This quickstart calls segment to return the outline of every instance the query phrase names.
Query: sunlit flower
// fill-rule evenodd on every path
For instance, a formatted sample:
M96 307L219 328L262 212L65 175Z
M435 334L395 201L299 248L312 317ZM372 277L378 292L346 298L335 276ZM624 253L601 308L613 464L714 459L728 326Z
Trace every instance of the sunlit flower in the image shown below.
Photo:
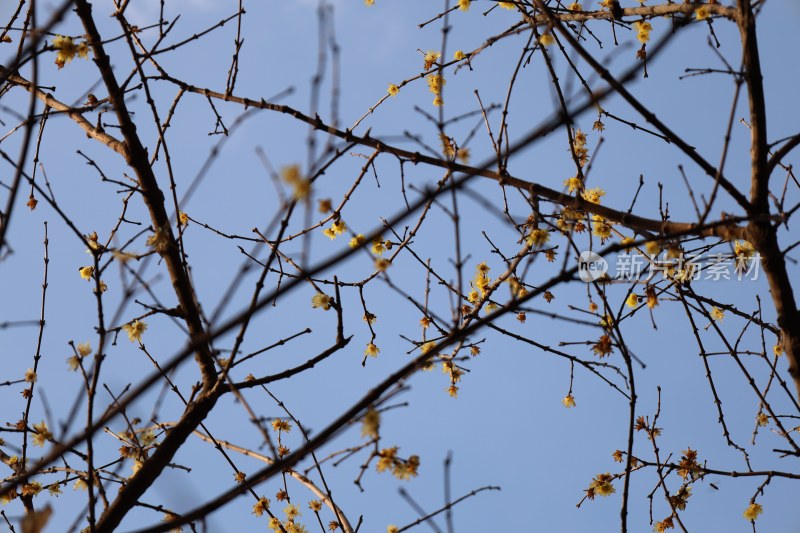
M147 328L147 325L143 322L138 319L122 326L122 329L127 332L130 342L141 342L141 337L143 333Z
M332 299L327 295L323 293L317 292L312 298L312 308L321 308L324 310L330 310L332 303Z
M751 503L743 513L744 518L751 521L755 521L758 517L763 511L763 509L761 505L757 503Z

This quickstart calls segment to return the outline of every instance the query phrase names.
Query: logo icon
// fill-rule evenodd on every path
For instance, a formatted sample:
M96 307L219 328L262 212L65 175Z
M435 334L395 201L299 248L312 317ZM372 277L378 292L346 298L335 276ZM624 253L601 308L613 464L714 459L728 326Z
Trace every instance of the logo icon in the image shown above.
M589 251L583 251L578 258L578 273L581 280L588 283L597 280L606 274L608 270L608 264L606 260L595 252Z

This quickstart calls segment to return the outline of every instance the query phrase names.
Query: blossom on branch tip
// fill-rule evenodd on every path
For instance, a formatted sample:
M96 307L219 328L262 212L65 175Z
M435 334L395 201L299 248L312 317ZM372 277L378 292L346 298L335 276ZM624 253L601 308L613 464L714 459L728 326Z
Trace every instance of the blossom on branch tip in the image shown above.
M647 43L650 39L650 33L652 30L652 26L649 22L645 21L637 21L633 23L633 25L637 32L637 39L643 44Z
M330 310L332 303L332 298L324 293L318 292L312 298L312 308L321 308L324 310Z
M122 328L128 335L130 342L141 342L141 337L143 333L147 328L147 325L143 322L138 319L130 323L123 325Z
M70 62L76 55L81 58L86 59L88 55L89 48L87 42L75 43L72 37L60 35L56 35L52 43L53 47L58 51L55 62L59 69L63 68L66 64Z
M743 513L744 518L751 521L755 521L758 517L764 511L761 505L757 503L751 503Z
M86 280L91 280L94 272L94 267L92 266L85 266L79 268L79 273L81 277L82 278Z

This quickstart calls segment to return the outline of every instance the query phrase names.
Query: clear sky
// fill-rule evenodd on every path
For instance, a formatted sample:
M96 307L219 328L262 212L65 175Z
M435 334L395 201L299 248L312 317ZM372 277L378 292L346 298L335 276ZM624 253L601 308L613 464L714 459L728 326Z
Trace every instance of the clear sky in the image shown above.
M503 490L482 492L454 508L455 531L618 531L622 481L613 495L578 505L594 475L624 470L610 454L627 446L628 400L582 367L574 368L575 409L561 404L570 387L570 362L486 330L470 340L482 342L480 355L467 361L457 400L447 396L448 378L439 370L415 375L388 405L403 404L383 414L381 447L399 446L401 455L418 454L422 461L418 477L402 482L371 467L355 487L364 452L324 472L338 504L366 532L383 532L388 524L406 525L420 516L397 492L401 486L428 512L444 504L443 460L452 451L451 481L453 498L490 484ZM307 171L307 126L282 113L250 110L188 93L183 96L167 133L178 198L182 198L218 146L218 152L182 211L223 233L252 237L252 228L266 228L276 211L277 193L260 153L277 169L296 163ZM0 322L38 319L41 302L43 222L48 221L50 262L43 349L32 420L64 421L83 386L78 374L67 373L68 341L96 343L96 298L76 270L90 261L84 246L44 201L33 213L24 207L28 189L20 196L8 239L14 253L0 262ZM661 386L660 454L675 461L690 446L711 469L746 470L742 455L726 445L700 356L680 302L664 300L651 318L646 306L625 322L628 346L646 367L636 366L637 415L654 416ZM441 49L442 20L417 28L440 12L445 3L428 0L378 0L369 8L359 0L332 0L340 83L334 84L328 54L318 114L332 122L331 87L339 88L338 125L348 128L386 95L387 85L415 77L422 71L422 51ZM357 289L344 290L345 333L354 336L348 347L310 371L269 388L313 434L362 397L366 391L409 360L412 340L421 340L420 312L380 277L365 287L364 296L373 314L380 355L360 365L369 338ZM697 197L709 195L714 183L673 146L606 117L604 133L591 130L597 114L591 110L575 121L587 134L592 166L588 184L605 189L604 205L627 210L643 175L635 214L658 219L660 196L673 221L691 221L695 213L677 165L682 165ZM719 160L734 87L727 75L711 74L680 79L686 68L725 68L708 42L708 25L695 22L680 33L630 86L635 95L715 165ZM311 80L317 68L318 36L317 0L270 2L246 0L236 96L273 101L309 113ZM48 122L39 157L60 206L84 235L96 230L104 240L120 215L122 194L118 185L103 182L77 150L96 161L110 178L121 180L132 172L108 148L90 140L66 117L54 116ZM447 129L460 145L468 139L473 164L492 156L474 92L477 88L485 106L502 104L528 34L522 33L485 49L466 67L446 76L444 117L474 113ZM256 316L242 350L247 354L309 327L314 331L233 371L234 379L265 375L300 363L334 343L335 315L309 308L314 289L304 285ZM767 2L758 20L771 141L796 133L800 111L795 97L800 69L790 40L800 22L798 3ZM495 182L475 178L460 200L462 254L466 260L464 286L482 260L500 275L502 262L490 244L515 254L519 235L481 201L502 208L503 194ZM716 355L710 360L733 440L747 448L754 470L798 470L790 459L777 460L771 450L785 445L772 426L760 428L755 447L751 442L759 405L731 359ZM170 469L144 500L187 511L233 486L231 466L210 446L195 440L174 461L193 470ZM439 114L424 80L416 80L379 105L356 129L410 150L425 150L410 135L439 151L437 129L422 113ZM252 244L221 237L192 221L183 236L200 302L210 317L234 278ZM751 531L742 514L763 479L708 478L696 484L682 519L690 531ZM223 93L237 31L235 20L159 60L170 76ZM341 215L353 232L367 234L404 209L398 160L382 154ZM510 105L509 130L512 143L554 115L556 97L540 53L518 75ZM559 190L574 171L561 128L510 160L510 174ZM508 315L498 324L545 345L588 359L601 329L529 313L524 325ZM518 15L478 0L467 13L452 12L445 58L458 49L470 52L518 21ZM57 71L50 51L41 56L41 84L65 103L82 102L88 90L103 98L93 63L78 59ZM443 202L430 211L412 248L449 280L454 280L454 231ZM164 44L179 42L237 12L238 1L167 0L165 17L177 23ZM759 294L766 320L775 320L764 280L699 281L694 290L754 314ZM123 336L109 350L103 381L116 395L154 368L141 351ZM1 381L19 379L32 364L38 328L18 326L0 329ZM761 532L799 531L791 483L774 478L759 499L765 510L757 523ZM618 27L620 46L615 48L608 23L594 23L584 44L618 75L634 63L637 45L632 31ZM373 151L354 146L314 184L314 197L340 201ZM241 406L226 396L206 423L217 437L257 449L260 439ZM745 193L749 186L747 107L743 99L736 109L726 173ZM659 480L651 468L632 475L629 531L651 531L649 497ZM529 308L591 320L585 284L554 289L555 300L532 299ZM242 497L209 518L209 531L231 532L263 529L264 519L250 515L253 500ZM165 316L149 318L144 342L160 362L185 345L177 324ZM387 278L419 301L424 299L426 271L408 252L399 254ZM118 326L143 313L141 305L130 300L118 310L123 283L113 266L108 272L108 319ZM410 200L443 177L442 169L405 164L403 179ZM365 252L321 276L355 283L375 270ZM739 66L739 34L731 21L714 20L713 27L726 60ZM152 259L141 270L164 306L176 305L165 269ZM76 507L57 506L51 531L68 530L86 498L68 486L62 498ZM157 141L143 92L130 99L140 133L152 152ZM574 265L574 256L561 245L556 262L534 261L527 278L534 286L557 274L565 257ZM328 240L318 228L310 238L312 265L345 248L347 239ZM137 0L128 8L128 19L143 28L158 21L159 1ZM19 385L0 388L2 420L14 422L24 408ZM27 101L18 88L3 99L2 130L8 132ZM174 84L153 80L150 85L163 121L178 90ZM583 102L581 88L560 55L554 62L569 100ZM318 458L362 442L358 423L320 450ZM127 217L143 226L125 226L123 236L130 239L150 223L144 205L134 196ZM108 43L117 76L125 78L132 67L125 42ZM285 416L264 392L247 395L259 417ZM450 318L450 295L433 281L429 303L437 315ZM122 525L127 531L160 521L161 514L137 508ZM252 273L221 315L229 318L249 304ZM296 484L290 491L310 531L318 527L305 503L313 496ZM645 122L617 97L602 104L610 113L643 126ZM107 4L95 2L105 40L118 34ZM160 390L153 390L127 413L147 420ZM84 31L72 13L54 32L78 37ZM523 222L529 206L509 190L509 212ZM199 376L190 362L175 377L186 392ZM159 419L175 420L182 408L169 392ZM633 455L652 460L652 443L639 433ZM735 338L745 322L729 314L719 327ZM672 30L669 19L653 19L653 43ZM118 441L102 435L98 449L113 461ZM711 216L740 212L723 194ZM700 331L709 353L722 348L712 329ZM619 310L629 286L610 288L609 301ZM655 520L670 514L662 494L652 503ZM255 490L272 498L283 482L274 478ZM239 468L252 473L264 465L232 454ZM161 187L170 190L163 157L154 166ZM756 328L743 337L750 350L762 349ZM214 135L216 110L232 135ZM146 251L145 233L132 242L131 251ZM18 150L14 136L0 147L13 156ZM4 508L9 517L22 513L17 501ZM137 301L153 305L153 294L136 292ZM152 45L158 33L145 29L140 38ZM295 216L289 231L299 231L306 215ZM495 133L501 118L497 109L488 116ZM591 87L602 86L581 62ZM297 257L302 238L285 246ZM234 337L228 334L216 346L229 349ZM0 180L8 184L13 172L5 165ZM674 473L667 481L673 491L681 484ZM82 410L69 431L86 423ZM786 231L785 245L797 240L797 232ZM625 367L618 351L608 363ZM292 432L288 445L299 447L299 434ZM314 223L322 217L314 207L307 216ZM754 364L762 387L768 375ZM11 8L6 1L0 9L4 22ZM0 47L3 64L14 52ZM412 214L397 230L416 223ZM42 19L52 7L40 4ZM110 429L125 430L119 418ZM317 135L318 151L328 139ZM767 350L776 340L767 332Z

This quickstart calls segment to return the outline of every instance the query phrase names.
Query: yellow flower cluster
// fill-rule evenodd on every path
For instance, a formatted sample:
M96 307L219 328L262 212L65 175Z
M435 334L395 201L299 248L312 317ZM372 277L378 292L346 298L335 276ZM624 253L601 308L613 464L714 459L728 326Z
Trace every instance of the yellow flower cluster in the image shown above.
M323 230L324 235L326 235L329 239L334 240L338 236L345 232L347 228L343 220L340 219L333 222L332 226Z
M427 84L428 82L429 91L435 95L434 99L433 104L438 107L443 105L443 100L441 94L443 88L446 83L445 79L442 75L437 73L438 74L429 74L426 78Z
M351 249L356 248L362 245L365 241L366 240L364 235L362 234L358 234L352 238L349 242L349 246Z
M578 160L581 167L583 167L588 162L589 156L588 148L586 148L586 134L579 129L577 129L574 134L573 149L575 156Z
M589 499L593 500L596 495L606 497L614 493L615 489L612 484L613 477L609 472L604 474L598 474L592 481L586 492Z
M592 233L601 239L601 243L611 237L611 225L607 223L603 217L599 215L593 215L592 220Z
M649 22L645 21L637 21L633 23L633 25L637 32L637 38L642 44L647 43L650 39L650 33L652 30L652 26Z
M539 43L544 46L549 46L555 43L555 39L551 33L544 33L546 34L542 34L539 38Z
M447 390L450 396L456 398L459 389L456 384L460 382L461 376L465 373L452 361L442 361L442 370L444 373L449 374L450 381L450 385Z
M471 3L471 0L458 0L458 6L461 11L468 11L469 8Z
M65 64L70 62L76 55L81 58L87 59L89 50L88 43L84 41L76 44L72 37L60 35L56 35L52 43L54 48L58 51L55 62L59 69L63 68Z
M274 419L271 423L274 431L278 432L283 431L289 433L292 427L290 423L284 420L280 419Z
M492 279L487 275L490 268L485 262L481 262L476 267L476 271L472 283L474 288L480 291L480 297L485 297Z
M376 466L377 472L382 472L388 469L392 468L392 474L399 479L403 480L407 480L413 477L417 476L420 460L417 455L411 455L406 461L397 456L398 447L393 447L380 450L378 454L379 459Z
M309 195L311 185L309 180L305 179L302 175L299 165L292 165L283 168L281 171L282 180L289 185L293 187L293 194L295 199L299 200L304 198Z

